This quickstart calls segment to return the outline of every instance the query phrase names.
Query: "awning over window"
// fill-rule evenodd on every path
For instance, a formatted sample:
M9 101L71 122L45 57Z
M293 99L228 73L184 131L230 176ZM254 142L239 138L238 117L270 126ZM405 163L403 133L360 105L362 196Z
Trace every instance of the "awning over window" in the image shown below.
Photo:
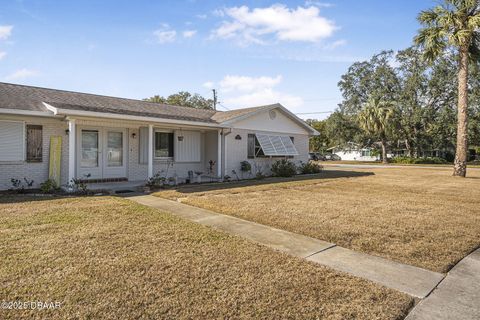
M256 134L257 139L262 149L265 156L292 156L299 155L290 137L286 136L269 135L261 134Z

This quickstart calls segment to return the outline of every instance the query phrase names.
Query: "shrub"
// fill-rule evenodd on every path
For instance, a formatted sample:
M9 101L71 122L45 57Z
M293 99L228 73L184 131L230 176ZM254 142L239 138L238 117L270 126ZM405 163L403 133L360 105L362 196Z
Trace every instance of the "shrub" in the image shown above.
M88 189L86 183L85 184L82 180L73 178L74 179L71 179L67 186L67 187L70 191L71 192L81 194L86 194L88 193Z
M410 157L404 156L406 157L396 157L392 159L392 163L403 164L444 164L448 163L445 159L437 157L428 157L418 158Z
M15 178L11 178L10 180L11 184L11 188L8 190L18 193L24 193L26 189L28 189L32 187L34 183L34 180L30 180L24 177L23 179L23 183L21 180Z
M255 176L255 179L260 180L262 180L267 177L261 172L257 172Z
M323 170L323 166L315 162L310 162L312 161L305 163L302 162L298 168L300 174L315 174L319 173Z
M151 188L158 188L162 187L165 183L166 182L166 178L162 176L160 172L157 172L154 176L150 177L145 185ZM198 175L198 174L196 171L195 173Z
M271 170L274 176L281 177L290 177L294 176L297 172L297 168L295 164L295 163L286 159L276 160L272 165Z
M54 180L50 179L49 179L44 182L40 184L40 189L42 193L53 193L59 189L59 188Z
M252 167L250 163L247 161L242 161L241 164L241 171L244 172L251 172Z

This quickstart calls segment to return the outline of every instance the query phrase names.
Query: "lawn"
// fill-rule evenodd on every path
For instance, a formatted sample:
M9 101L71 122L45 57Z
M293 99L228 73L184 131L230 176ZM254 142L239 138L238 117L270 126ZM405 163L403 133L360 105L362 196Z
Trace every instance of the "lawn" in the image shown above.
M344 247L376 255L439 272L446 272L457 262L480 245L480 170L470 170L468 179L452 178L450 169L405 168L395 168L327 169L319 178L282 180L268 179L261 182L244 182L217 189L213 186L208 187L187 187L155 193L157 196L173 199L178 199L184 203L268 225L331 242Z
M107 197L49 199L17 197L11 198L3 197L0 201L0 301L25 301L60 302L60 308L45 310L8 310L0 308L0 319L38 318L61 319L71 318L152 319L274 318L279 319L401 319L412 304L412 299L405 295L361 279L355 278L263 247L131 202L122 198Z

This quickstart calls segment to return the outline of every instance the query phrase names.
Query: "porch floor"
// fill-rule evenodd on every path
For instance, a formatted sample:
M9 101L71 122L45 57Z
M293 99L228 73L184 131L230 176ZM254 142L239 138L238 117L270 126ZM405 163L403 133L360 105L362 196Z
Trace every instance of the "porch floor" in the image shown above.
M145 185L146 181L142 180L138 181L131 181L113 182L91 183L87 183L87 188L90 190L106 190L111 192L126 191L138 191L139 188Z

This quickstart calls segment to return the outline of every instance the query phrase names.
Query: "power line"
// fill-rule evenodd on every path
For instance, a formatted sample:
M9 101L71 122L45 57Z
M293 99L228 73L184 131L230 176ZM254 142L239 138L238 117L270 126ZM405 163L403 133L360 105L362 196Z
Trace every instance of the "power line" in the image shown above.
M220 102L217 102L220 106L224 108L228 111L231 111L231 109L230 109L225 106Z
M303 113L296 113L296 115L306 115L321 114L329 114L334 112L332 111L327 111L323 112L319 112Z

